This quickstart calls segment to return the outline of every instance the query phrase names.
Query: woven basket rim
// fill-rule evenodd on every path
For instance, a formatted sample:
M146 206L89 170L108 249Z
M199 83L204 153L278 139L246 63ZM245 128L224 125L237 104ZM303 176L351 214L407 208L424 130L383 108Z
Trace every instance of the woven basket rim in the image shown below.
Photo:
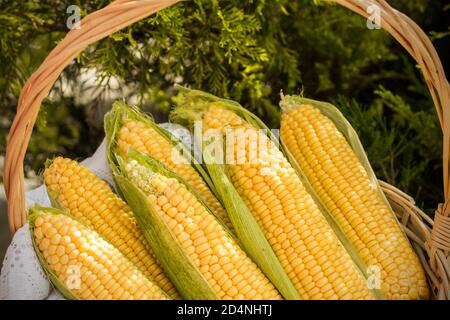
M384 0L325 0L339 4L366 18L370 17L373 8L379 9L381 21L380 26L392 35L414 59L420 67L434 103L443 133L443 166L444 196L443 203L438 205L434 221L416 207L413 199L398 189L384 182L379 182L411 241L424 267L436 298L441 299L450 299L450 179L450 88L440 59L431 41L416 23L407 16L393 8ZM182 0L142 0L138 1L116 0L105 7L90 14L81 20L79 29L71 29L65 37L49 54L41 65L28 80L21 91L16 114L8 136L4 166L4 183L8 204L8 217L11 235L26 222L23 162L34 124L42 102L65 67L89 45L123 28Z

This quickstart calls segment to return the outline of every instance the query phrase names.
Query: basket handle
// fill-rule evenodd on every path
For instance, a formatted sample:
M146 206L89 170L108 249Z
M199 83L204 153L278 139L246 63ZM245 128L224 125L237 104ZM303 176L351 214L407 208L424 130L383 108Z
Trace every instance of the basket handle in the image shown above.
M429 261L424 266L430 276L430 282L435 296L439 299L450 299L450 267L449 263L450 255L450 140L450 86L445 74L441 61L431 41L416 23L404 14L393 8L384 0L327 0L342 5L364 17L369 18L370 14L370 8L379 10L381 23L381 27L387 31L403 46L419 65L421 69L435 106L443 134L443 174L444 202L437 206L431 231L422 234Z
M437 213L441 214L447 217L450 216L450 160L449 156L450 152L450 86L445 74L441 61L431 41L419 26L406 15L393 8L384 0L327 0L325 1L335 2L353 11L366 18L370 18L369 8L378 8L380 13L381 27L390 33L408 52L414 59L420 67L433 100L442 130L443 134L443 161L444 203L438 207Z
M115 32L175 3L180 0L142 0L138 1L116 0L104 8L90 14L80 21L80 28L71 30L65 37L50 53L42 64L27 81L21 92L18 103L17 111L8 136L4 169L4 183L8 204L8 213L9 229L12 234L26 222L24 195L24 183L23 162L34 124L42 101L46 96L65 67L87 47L91 44Z
M4 183L8 204L8 213L9 229L12 234L26 222L24 194L24 181L23 162L32 131L41 103L65 67L89 45L129 25L176 3L181 0L142 0L138 1L116 0L104 8L87 16L82 20L80 29L72 29L66 36L50 53L42 64L28 80L23 88L18 101L17 111L8 136L4 169ZM446 78L442 64L432 43L423 31L409 17L394 9L384 0L325 0L329 2L335 2L367 18L371 15L368 9L372 7L380 11L381 27L387 31L404 47L420 66L435 106L443 134L443 163L444 203L438 205L432 231L424 236L428 246L427 251L433 272L440 275L441 283L438 289L440 298L449 298L445 289L450 288L450 272L447 261L450 248L450 158L450 86Z

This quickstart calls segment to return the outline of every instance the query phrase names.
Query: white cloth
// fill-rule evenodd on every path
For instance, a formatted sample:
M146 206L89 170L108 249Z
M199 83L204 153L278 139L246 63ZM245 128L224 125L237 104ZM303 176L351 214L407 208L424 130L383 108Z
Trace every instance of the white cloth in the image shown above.
M11 243L7 250L3 263L0 275L0 300L42 300L46 299L51 300L57 300L65 298L51 285L39 263L38 259L34 251L30 235L28 223L26 224L15 233ZM101 144L92 156L81 162L99 177L113 186L113 181L106 157L106 140L104 139ZM26 193L26 203L27 207L31 206L37 203L43 206L50 206L50 201L44 184L40 186ZM159 125L171 132L181 140L186 146L191 146L191 136L188 130L176 124L164 123Z

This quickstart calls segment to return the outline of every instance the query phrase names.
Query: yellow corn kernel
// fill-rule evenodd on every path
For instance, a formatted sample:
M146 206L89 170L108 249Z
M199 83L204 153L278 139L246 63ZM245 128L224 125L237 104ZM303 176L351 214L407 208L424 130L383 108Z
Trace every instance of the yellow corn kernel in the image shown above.
M230 138L232 145L227 144L226 154L232 159L238 159L238 154L245 155L241 161L227 162L228 171L232 182L257 221L289 277L301 296L305 299L370 299L375 298L367 286L364 278L342 245L309 193L307 192L295 171L278 148L264 133L257 130L231 110L211 104L203 113L203 129L205 134L214 130L219 130L225 135L233 128L235 136L239 136L240 143ZM248 177L254 177L258 176L255 183L250 184ZM337 278L335 282L329 281L333 277Z
M44 181L51 197L55 200L72 215L88 225L103 236L109 242L121 250L123 254L143 272L150 280L154 280L159 286L173 298L180 298L175 288L160 266L145 238L139 228L131 211L124 201L113 192L107 183L99 178L87 168L73 160L57 156L44 172ZM54 238L49 239L52 244L56 244L61 241L60 234L56 234L56 229L46 231L54 234ZM60 177L65 177L67 181L63 183Z
M337 128L331 119L326 116L316 107L304 104L283 111L281 123L281 137L283 142L298 163L322 201L344 231L349 239L358 250L366 265L381 268L382 280L382 287L387 298L414 299L418 297L424 299L429 295L425 275L418 259L406 237L400 228L391 210L384 202L376 186L371 183L366 171L344 136ZM407 268L401 273L397 272L403 267ZM392 257L397 257L393 262Z
M65 251L73 250L73 246L81 253L73 260L69 261L67 255L60 256L52 255L45 249L40 249L42 255L46 260L48 267L72 294L80 299L169 299L164 291L151 281L118 250L114 246L107 242L94 231L75 220L64 214L45 213L39 212L33 232L38 248L44 240L50 241L54 238L54 234L50 233L48 228L44 229L41 223L47 223L55 227L57 236L69 238L70 242L61 244ZM122 270L118 272L113 272L113 266L122 266ZM71 228L56 228L56 226L60 223ZM91 251L87 248L96 248ZM110 275L108 280L105 274ZM140 296L136 295L138 289ZM37 235L43 235L38 239Z
M238 245L211 212L181 183L177 179L167 177L162 174L155 172L145 175L140 175L145 168L136 161L132 159L126 166L127 175L132 182L140 186L141 190L147 195L147 199L163 218L171 229L185 251L190 257L220 299L281 299L279 293L265 276ZM184 201L186 208L182 212L186 217L181 220L177 220L172 211ZM240 271L233 273L232 269Z
M232 225L223 207L211 191L206 183L198 172L194 168L191 164L187 163L182 154L163 136L154 129L142 122L131 120L125 121L118 134L118 145L120 154L122 158L126 158L129 147L132 147L138 151L148 154L165 165L185 180L189 184L193 187L195 191L199 194L212 209L217 216L232 230Z

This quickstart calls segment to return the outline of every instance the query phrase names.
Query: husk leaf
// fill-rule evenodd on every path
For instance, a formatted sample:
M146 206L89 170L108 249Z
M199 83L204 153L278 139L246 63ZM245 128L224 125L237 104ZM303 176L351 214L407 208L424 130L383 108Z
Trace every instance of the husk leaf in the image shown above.
M235 235L229 229L220 217L215 213L196 191L192 188L190 184L181 177L171 170L161 162L152 157L147 154L142 153L131 147L128 151L128 160L136 160L139 164L143 165L148 168L152 171L163 175L169 178L173 178L177 180L191 193L196 197L199 202L214 216L230 235L232 237L236 240ZM119 164L123 169L126 161L119 156L116 155Z
M35 220L40 216L48 214L63 214L68 215L63 211L58 209L52 208L47 208L36 205L28 209L30 210L27 219L28 219L32 242L35 252L42 267L44 271L51 283L66 299L73 300L79 300L80 298L74 293L69 289L67 287L50 268L46 261L41 252L34 236Z
M171 112L169 116L170 120L186 127L193 131L193 126L195 121L202 121L203 113L212 105L234 111L239 116L258 129L263 129L272 141L279 147L278 139L268 127L254 114L243 107L238 103L232 100L224 99L202 91L191 89L177 85L179 92L175 100L176 106Z
M301 107L301 105L311 105L319 109L321 113L330 119L344 136L368 175L370 181L376 188L382 199L399 225L401 225L398 220L390 204L381 188L377 178L372 168L358 135L352 126L340 111L332 104L305 98L298 96L285 96L280 104L282 109L282 111L297 107ZM408 237L403 233L406 239Z
M208 171L224 204L235 231L247 253L274 285L285 299L292 300L299 300L301 297L290 280L268 242L258 224L229 179L223 166L217 163L205 148L203 153L203 157Z
M293 108L301 108L302 105L310 105L319 109L321 113L330 119L335 125L338 130L342 133L365 170L372 185L376 186L376 188L383 201L388 208L392 216L398 224L402 231L401 225L390 205L390 204L381 188L377 178L371 166L358 135L352 126L340 111L332 104L305 98L298 96L283 96L280 105L283 113ZM300 166L292 154L282 142L282 145L291 163L294 167L305 179L308 186L312 190L317 201L330 218L337 229L341 230L342 236L341 241L346 243L346 247L351 249L349 250L363 273L367 276L366 267L358 251L346 236L335 219L331 215L323 202L314 190ZM376 290L379 297L384 298L384 294L380 290ZM404 237L409 241L405 233L403 232Z
M94 232L104 241L110 244L110 242L102 235L97 232L97 231L77 217L73 216L65 209L55 200L50 196L51 201L55 203L57 207L43 207L36 205L29 209L29 214L27 218L29 222L31 235L34 248L40 262L47 275L51 282L54 286L65 298L73 300L74 299L80 300L80 298L74 293L61 281L59 279L56 274L53 273L41 253L35 240L33 231L35 226L34 223L37 217L44 214L64 215L76 221L88 229L92 230ZM161 291L165 294L168 299L172 299L169 295L160 288ZM130 264L131 264L139 270L137 266L127 258ZM157 286L157 285L153 280L149 279L153 284ZM118 248L115 248L119 251L123 254Z
M311 195L329 224L335 232L339 240L345 248L364 277L368 278L367 267L356 249L346 236L334 218L328 211L314 190L301 169L296 162L292 162L292 154L283 145L279 143L279 140L257 116L241 106L236 102L220 98L210 94L197 90L193 90L178 86L180 92L176 100L177 105L170 115L170 119L191 129L195 121L202 120L203 114L211 105L218 106L234 111L239 116L248 122L257 129L262 129L275 144L284 154L298 174L299 178L307 190ZM372 290L375 297L383 299L384 297L380 290ZM227 201L222 198L222 202Z
M187 163L193 166L201 176L215 196L217 197L217 193L214 186L205 170L195 159L190 149L184 145L182 141L166 130L157 125L151 117L144 113L134 106L130 106L121 101L115 101L113 104L112 110L105 115L104 122L104 126L107 143L107 158L113 172L117 169L117 162L114 155L117 153L117 135L123 124L123 120L129 119L142 122L148 127L152 128L168 141L172 145L175 147L186 157Z
M207 281L200 272L191 258L187 254L171 229L153 206L148 202L145 194L132 181L127 178L124 167L125 163L120 160L120 166L116 171L115 181L122 194L131 208L138 224L164 270L175 286L180 294L186 299L193 300L217 300L219 298ZM152 159L155 166L151 169L165 171L159 167L161 164ZM130 159L138 159L137 150L135 155L129 154ZM151 158L140 153L139 157L147 158Z
M397 219L389 203L380 186L377 178L371 166L358 135L352 126L340 111L332 104L305 98L298 96L285 96L281 103L280 103L282 110L287 110L291 108L299 107L302 105L311 105L317 108L336 125L337 129L342 133L348 142L367 173L371 183L376 186L383 200L388 207L395 218Z

